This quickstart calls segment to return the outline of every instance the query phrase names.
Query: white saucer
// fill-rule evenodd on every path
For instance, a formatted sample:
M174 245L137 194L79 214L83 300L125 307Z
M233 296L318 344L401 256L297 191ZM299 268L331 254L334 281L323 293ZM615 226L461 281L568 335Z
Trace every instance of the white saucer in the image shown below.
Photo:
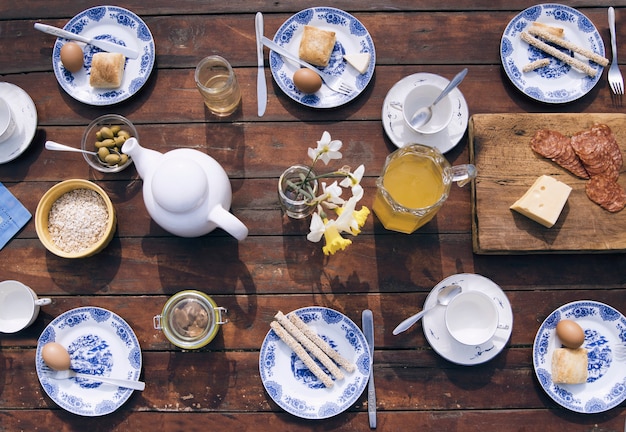
M440 288L454 283L460 285L464 291L478 290L488 295L495 301L500 317L500 324L508 326L508 328L498 329L491 340L478 346L468 346L456 341L449 333L444 322L445 308L438 306L429 312L422 320L423 331L432 348L440 355L451 362L467 366L479 364L489 361L502 351L511 336L513 323L513 316L511 307L506 295L499 286L489 279L483 276L475 274L456 274L445 279L435 286L424 302L424 309L437 304L436 295Z
M0 164L8 162L18 157L28 148L34 137L37 126L37 113L35 105L33 101L27 93L19 87L13 84L5 82L0 82L0 95L10 106L16 125L12 135L5 141L0 144Z
M469 113L467 102L458 88L451 91L448 97L452 100L453 110L453 117L447 128L435 134L422 134L414 131L406 125L401 111L390 106L391 102L402 102L412 88L428 84L436 86L443 90L450 80L438 75L429 73L416 73L400 80L388 92L383 103L382 112L382 120L384 129L390 139L397 147L401 148L409 144L417 143L436 148L442 153L446 153L457 145L463 136L468 125Z

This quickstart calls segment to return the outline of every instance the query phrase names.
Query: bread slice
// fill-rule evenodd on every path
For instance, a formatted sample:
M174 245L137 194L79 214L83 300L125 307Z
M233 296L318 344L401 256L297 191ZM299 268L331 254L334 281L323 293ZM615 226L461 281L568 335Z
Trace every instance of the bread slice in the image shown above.
M90 85L95 88L113 89L121 87L124 72L125 56L119 53L100 52L93 54L90 75Z
M303 60L311 64L322 67L326 67L329 63L330 58L335 44L336 38L335 32L324 30L313 26L305 25L303 34L299 48L299 57Z
M576 349L564 348L559 348L554 351L551 364L552 372L552 381L556 384L578 384L586 382L588 375L588 359L587 350L581 347Z

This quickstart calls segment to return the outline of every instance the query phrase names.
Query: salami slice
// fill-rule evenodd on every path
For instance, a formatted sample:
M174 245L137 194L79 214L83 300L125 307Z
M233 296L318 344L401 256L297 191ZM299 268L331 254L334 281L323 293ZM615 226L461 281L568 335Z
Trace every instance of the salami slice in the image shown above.
M570 138L554 130L543 129L536 132L531 141L531 146L532 150L544 157L550 159L576 176L585 179L590 178L580 159L572 147Z
M579 132L571 137L571 144L576 154L580 159L589 176L606 175L616 181L619 176L619 172L621 168L621 153L614 137L607 125L595 125L590 129Z
M590 200L591 200L610 212L617 212L623 209L626 205L626 192L623 187L610 177L605 175L598 175L592 177L586 184L585 189L586 193Z

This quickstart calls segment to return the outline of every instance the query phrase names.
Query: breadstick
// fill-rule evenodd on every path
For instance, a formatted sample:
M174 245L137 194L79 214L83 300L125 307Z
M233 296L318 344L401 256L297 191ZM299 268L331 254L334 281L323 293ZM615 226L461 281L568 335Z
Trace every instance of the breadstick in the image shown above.
M295 313L291 313L289 316L290 321L297 327L311 340L319 347L341 367L350 373L355 370L355 366L342 356L325 342L325 341L315 334Z
M542 67L549 65L550 61L548 58L543 58L534 61L528 64L523 67L523 72L529 72L539 68Z
M521 39L541 50L583 72L592 77L596 77L597 71L588 65L579 60L567 55L555 48L547 44L532 36L526 32L521 32Z
M295 325L291 323L283 313L279 311L275 316L279 324L281 324L311 355L319 360L338 381L344 379L344 375L334 362L311 340L299 329Z
M607 66L610 62L605 58L596 53L572 43L562 38L555 36L549 32L536 26L531 26L528 30L529 34L540 37L545 40L575 52L603 66Z
M298 342L276 321L272 321L270 326L283 342L285 342L303 362L308 369L328 388L331 388L334 384L333 380L324 372Z

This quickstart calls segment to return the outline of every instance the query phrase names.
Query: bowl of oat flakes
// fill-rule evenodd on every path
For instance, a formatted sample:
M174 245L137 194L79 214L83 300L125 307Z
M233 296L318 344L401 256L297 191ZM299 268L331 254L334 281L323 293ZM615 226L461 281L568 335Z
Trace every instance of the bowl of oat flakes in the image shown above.
M81 179L71 179L56 184L43 195L36 209L35 220L36 231L40 240L49 251L58 256L66 258L82 258L91 256L103 250L108 244L114 235L116 223L116 217L114 208L110 199L104 190L93 182Z

